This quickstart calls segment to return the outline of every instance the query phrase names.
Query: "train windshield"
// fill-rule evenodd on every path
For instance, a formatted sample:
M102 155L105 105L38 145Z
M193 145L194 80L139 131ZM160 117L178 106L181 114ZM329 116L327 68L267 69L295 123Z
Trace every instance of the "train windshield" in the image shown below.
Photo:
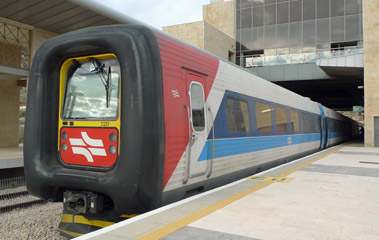
M79 62L74 60L68 70L66 78L65 97L63 105L62 117L65 119L117 119L118 114L119 94L120 68L118 61L115 59L100 60L92 57L88 62Z

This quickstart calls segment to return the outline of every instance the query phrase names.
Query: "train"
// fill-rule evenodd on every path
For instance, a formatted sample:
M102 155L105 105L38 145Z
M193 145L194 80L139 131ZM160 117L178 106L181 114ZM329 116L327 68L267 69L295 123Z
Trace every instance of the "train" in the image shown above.
M243 68L183 42L162 32L142 25L129 24L94 27L78 30L60 35L46 41L35 54L30 73L24 143L24 161L27 189L31 194L53 202L64 202L64 209L59 230L67 237L74 237L208 190L254 174L351 139L359 131L356 122L322 105L263 79Z

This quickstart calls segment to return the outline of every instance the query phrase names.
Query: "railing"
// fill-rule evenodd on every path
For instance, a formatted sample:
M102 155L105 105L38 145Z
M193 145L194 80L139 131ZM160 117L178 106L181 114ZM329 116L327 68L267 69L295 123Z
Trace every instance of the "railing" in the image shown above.
M0 18L0 65L11 67L19 68L28 70L30 65L30 30L25 28L8 23L2 22Z
M267 56L263 54L253 55L245 55L240 59L244 62L243 66L247 68L256 67L268 66L283 65L293 64L310 63L315 62L320 59L333 58L333 57L354 55L355 54L363 54L363 47L354 46L354 47L335 48L326 50L319 50L315 52L306 52L289 54L275 55Z
M13 188L23 186L25 186L25 177L13 177L15 178L1 179L0 180L0 190L6 189L9 188Z

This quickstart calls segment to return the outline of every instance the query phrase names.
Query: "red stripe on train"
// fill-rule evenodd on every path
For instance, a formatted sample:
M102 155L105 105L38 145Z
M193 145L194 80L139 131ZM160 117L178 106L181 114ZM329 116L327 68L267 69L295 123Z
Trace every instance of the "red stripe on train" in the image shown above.
M206 83L204 87L206 101L214 81L218 70L219 60L194 47L190 46L161 33L155 32L159 45L161 57L163 77L164 109L165 125L165 157L164 180L163 187L165 187L177 166L189 142L188 129L188 114L184 104L189 105L188 98L188 89L186 81L186 75L190 72L203 77Z

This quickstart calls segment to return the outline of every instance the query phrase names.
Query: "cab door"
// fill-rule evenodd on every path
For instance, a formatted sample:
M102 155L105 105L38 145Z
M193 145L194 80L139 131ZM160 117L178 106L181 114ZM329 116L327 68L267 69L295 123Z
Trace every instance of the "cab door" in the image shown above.
M205 100L205 77L195 72L187 71L186 76L186 82L188 90L187 102L189 133L189 143L187 149L186 179L201 176L206 174L208 166L207 152L207 148L206 146L208 129L206 117L207 111Z

